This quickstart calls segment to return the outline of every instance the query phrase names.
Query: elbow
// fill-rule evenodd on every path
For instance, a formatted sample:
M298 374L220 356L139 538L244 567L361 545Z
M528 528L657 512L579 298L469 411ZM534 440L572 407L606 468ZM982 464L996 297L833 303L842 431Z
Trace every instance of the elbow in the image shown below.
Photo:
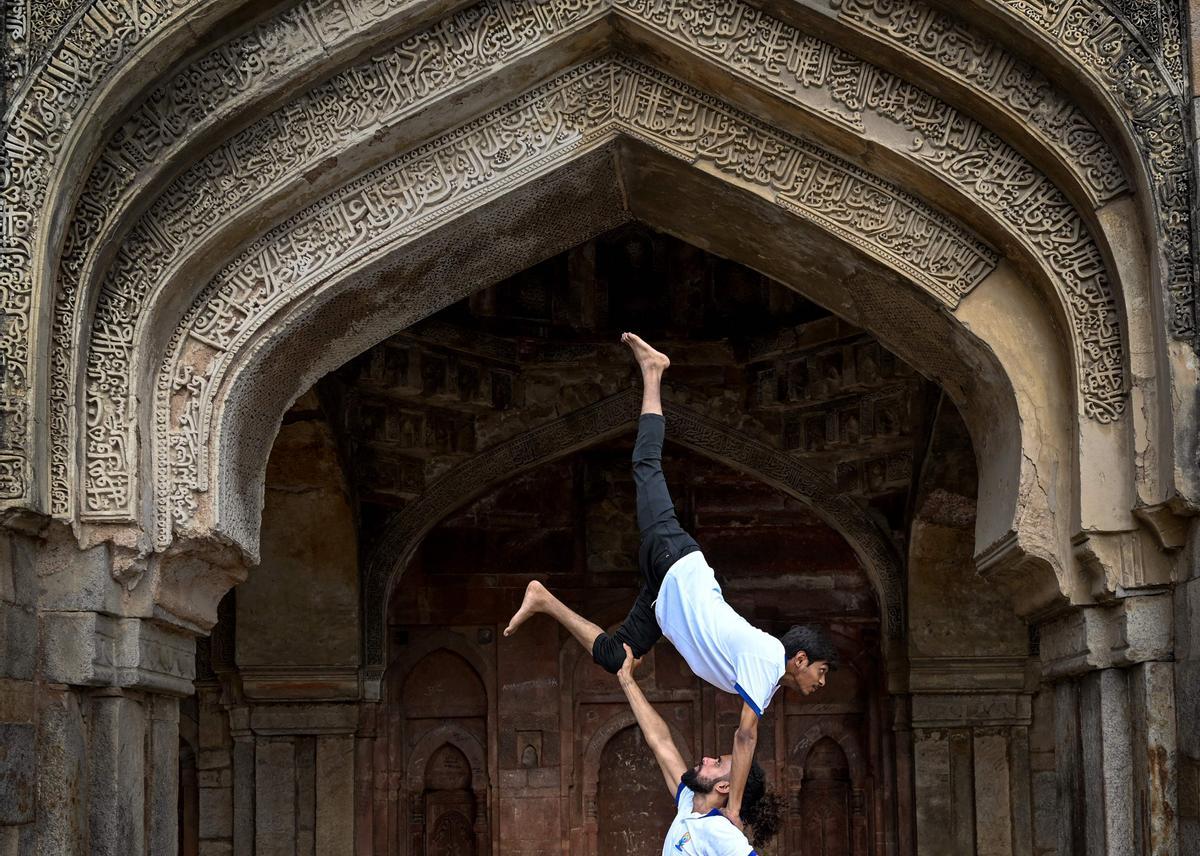
M752 749L755 745L757 741L757 730L740 726L736 731L734 737L734 745Z

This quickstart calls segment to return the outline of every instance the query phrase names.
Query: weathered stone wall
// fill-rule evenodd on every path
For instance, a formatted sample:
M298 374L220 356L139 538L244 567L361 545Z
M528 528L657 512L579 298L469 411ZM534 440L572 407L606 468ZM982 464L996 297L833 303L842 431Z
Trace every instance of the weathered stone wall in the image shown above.
M1044 793L1044 756L1035 770L1031 732L1046 725L1034 720L1039 711L1033 704L1028 627L1015 616L1005 594L975 574L972 559L977 483L976 468L966 429L956 411L942 401L933 418L929 447L920 472L909 538L908 567L908 682L914 763L917 849L920 854L1003 854L1055 852L1042 834L1052 808L1034 797Z

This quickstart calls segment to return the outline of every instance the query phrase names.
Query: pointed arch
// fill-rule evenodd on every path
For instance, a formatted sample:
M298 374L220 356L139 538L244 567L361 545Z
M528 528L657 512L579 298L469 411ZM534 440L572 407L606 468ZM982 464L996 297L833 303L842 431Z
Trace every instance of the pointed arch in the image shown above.
M386 660L384 639L385 615L388 599L424 536L446 516L523 472L634 429L641 394L633 388L569 414L488 449L450 471L392 519L367 560L364 573L364 661L368 672L379 672ZM758 479L803 502L845 538L862 563L880 599L885 636L893 640L903 635L903 609L900 561L884 531L852 499L838 494L833 484L820 471L749 435L669 400L683 396L682 392L667 396L668 440Z

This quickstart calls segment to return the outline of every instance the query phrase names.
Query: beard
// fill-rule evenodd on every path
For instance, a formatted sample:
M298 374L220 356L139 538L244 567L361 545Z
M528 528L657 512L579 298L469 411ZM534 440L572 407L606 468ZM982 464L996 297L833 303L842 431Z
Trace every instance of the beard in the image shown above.
M690 768L682 775L681 780L685 787L697 794L705 795L712 792L715 784L712 780L701 778L698 770L694 768Z

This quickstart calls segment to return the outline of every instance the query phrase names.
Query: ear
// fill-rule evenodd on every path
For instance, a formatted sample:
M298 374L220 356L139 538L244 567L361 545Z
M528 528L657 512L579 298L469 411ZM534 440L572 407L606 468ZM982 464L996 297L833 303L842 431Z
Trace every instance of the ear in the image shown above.
M714 791L723 795L727 795L730 789L730 783L728 780L724 780L715 784Z
M802 670L806 668L809 664L807 653L801 650L796 653L793 659L796 664L798 669Z

